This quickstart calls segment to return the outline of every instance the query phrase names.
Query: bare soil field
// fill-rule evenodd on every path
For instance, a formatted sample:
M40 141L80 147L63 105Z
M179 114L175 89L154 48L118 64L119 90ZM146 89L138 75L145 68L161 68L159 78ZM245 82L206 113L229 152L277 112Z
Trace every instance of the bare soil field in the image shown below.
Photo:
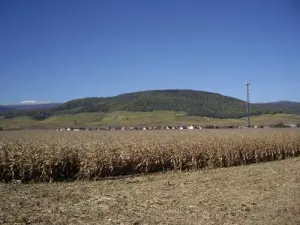
M245 224L296 225L300 224L300 158L293 158L279 161L227 168L222 168L210 170L201 170L193 172L172 172L151 174L138 177L118 180L66 182L30 184L0 184L0 224L75 224L193 224Z

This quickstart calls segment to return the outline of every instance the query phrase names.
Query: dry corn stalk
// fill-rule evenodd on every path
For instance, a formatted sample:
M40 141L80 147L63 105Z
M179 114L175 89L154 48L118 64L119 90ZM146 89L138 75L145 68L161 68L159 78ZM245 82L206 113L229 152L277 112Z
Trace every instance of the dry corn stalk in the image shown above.
M23 182L36 181L45 181L73 179L95 179L104 177L173 170L192 170L204 168L213 168L235 166L283 159L300 155L300 130L252 130L248 130L232 130L228 131L198 130L192 132L180 131L156 131L140 132L136 131L120 132L54 132L50 131L38 132L33 131L1 132L0 137L0 180L5 181L19 180Z

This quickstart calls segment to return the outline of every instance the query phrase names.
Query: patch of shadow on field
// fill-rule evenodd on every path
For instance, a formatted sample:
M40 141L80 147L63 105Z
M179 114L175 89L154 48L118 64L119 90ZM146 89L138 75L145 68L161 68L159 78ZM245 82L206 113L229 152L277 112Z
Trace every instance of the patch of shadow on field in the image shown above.
M20 185L0 184L0 224L7 224L19 223L28 224L247 224L300 224L300 170L300 158L295 158L275 162L253 165L192 172L170 172L163 174L149 175L119 180L112 180L93 182L82 182Z

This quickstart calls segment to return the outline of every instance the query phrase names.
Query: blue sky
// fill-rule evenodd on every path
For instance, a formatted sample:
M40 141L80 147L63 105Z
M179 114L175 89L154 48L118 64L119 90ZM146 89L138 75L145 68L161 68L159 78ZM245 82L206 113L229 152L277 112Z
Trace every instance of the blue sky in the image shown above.
M245 80L251 80L251 101L258 102L284 100L300 101L300 93L297 89L300 83L300 0L220 0L192 1L186 0L116 1L36 0L16 1L0 0L0 73L1 87L0 104L16 103L25 100L61 102L77 98L93 96L111 96L128 92L153 89L189 89L210 91L245 99Z

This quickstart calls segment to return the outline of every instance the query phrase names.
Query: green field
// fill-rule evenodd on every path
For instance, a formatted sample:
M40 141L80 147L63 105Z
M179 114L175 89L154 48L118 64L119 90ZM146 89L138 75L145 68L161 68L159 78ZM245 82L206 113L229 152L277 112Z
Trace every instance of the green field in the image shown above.
M52 128L67 127L71 126L76 127L82 126L85 127L92 127L104 125L119 126L151 125L188 125L192 124L203 125L247 125L247 118L235 119L221 119L205 117L191 116L186 115L184 112L164 111L154 111L152 112L115 112L107 114L103 113L83 113L72 115L60 115L54 116L42 121L35 120L29 117L19 117L8 119L0 118L0 127L8 129ZM278 123L300 123L300 115L288 114L266 114L264 115L252 117L252 124L263 125L268 125Z

